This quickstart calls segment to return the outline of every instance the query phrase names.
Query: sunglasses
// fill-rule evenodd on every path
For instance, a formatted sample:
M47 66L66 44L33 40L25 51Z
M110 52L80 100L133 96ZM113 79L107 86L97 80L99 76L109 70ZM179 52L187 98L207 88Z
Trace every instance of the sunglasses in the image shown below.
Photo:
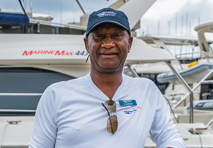
M106 110L108 114L109 117L107 121L107 131L110 133L114 134L116 131L118 126L118 122L116 114L116 105L115 101L111 100L107 100L109 101L105 101L105 105L103 102L102 105Z

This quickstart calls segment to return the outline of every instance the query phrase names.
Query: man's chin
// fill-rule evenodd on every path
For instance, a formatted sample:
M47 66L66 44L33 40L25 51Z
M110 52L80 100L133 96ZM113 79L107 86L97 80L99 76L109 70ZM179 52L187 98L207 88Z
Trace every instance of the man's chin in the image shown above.
M99 71L102 73L109 74L113 74L117 73L122 72L122 70L123 68L118 67L120 66L116 66L114 67L102 67L102 70Z

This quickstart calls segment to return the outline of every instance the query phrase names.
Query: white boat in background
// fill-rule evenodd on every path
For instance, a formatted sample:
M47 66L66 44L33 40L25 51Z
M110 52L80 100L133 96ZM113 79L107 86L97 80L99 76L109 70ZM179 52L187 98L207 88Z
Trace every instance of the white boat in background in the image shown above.
M199 110L212 110L213 112L213 100L211 97L210 99L212 100L195 100L193 103L193 108ZM187 109L189 109L189 103L187 106Z
M204 102L194 101L193 104L194 111L193 112L193 124L187 124L191 122L191 110L188 103L185 101L188 97L190 93L182 84L177 78L174 73L172 73L166 68L167 64L157 63L151 63L147 64L137 65L133 68L143 76L147 77L147 75L151 77L158 85L160 90L166 88L163 86L168 86L165 90L165 97L168 101L170 105L171 111L173 115L174 122L179 123L175 125L183 137L186 142L186 147L213 147L213 142L209 139L213 139L212 135L213 131L212 129L213 115L212 109L212 101L206 100ZM194 85L190 85L191 87L195 86L193 89L194 93L192 97L197 98L207 99L213 96L210 92L213 88L211 85L212 83L208 81L201 81L200 85L198 82L206 76L206 74L212 70L212 64L208 63L207 64L208 60L203 60L199 61L201 66L200 68L197 63L190 63L191 67L188 67L188 63L180 65L182 58L177 60L172 62L173 67L181 73L182 72L183 79L190 84L195 83L194 82L198 83ZM157 46L159 50L166 50L171 53L166 45L198 45L199 42L198 39L186 37L172 37L147 36L143 37L137 37L146 41L146 43L158 45ZM165 79L162 81L157 81L157 75L165 72ZM201 56L204 53L200 53L194 60ZM179 106L181 103L188 106L182 107ZM186 71L186 69L193 69L196 71ZM188 53L195 56L197 53ZM213 42L209 40L207 44L208 44ZM193 129L192 134L188 132ZM189 72L194 73L190 76ZM196 90L199 86L200 90ZM185 74L187 74L185 78Z
M195 48L198 44L198 39L197 39L194 37L179 37L165 36L145 35L147 36L142 36L136 37L143 40L146 42L146 43L151 45L151 46L155 45L155 47L159 50L165 50L172 55L173 55L169 48L170 45L173 45L181 47L183 46L184 47L190 46L191 48ZM151 63L136 65L133 66L137 73L141 76L152 79L157 85L163 94L165 94L165 92L169 85L170 81L158 81L157 77L159 74L166 73L171 73L171 75L175 76L170 79L173 80L177 81L177 83L181 83L180 82L177 77L173 74L172 70L168 67L168 65L162 62L161 63L157 62L159 63ZM180 60L177 56L175 61L174 59L171 63L176 70L179 71L183 70L188 68L188 63L181 63L181 60L187 60L185 59L186 57L184 56L182 56ZM190 57L186 59L188 60L186 61L193 61L200 56L198 55L200 54L193 54L193 58ZM188 75L187 76L187 78L190 78ZM164 75L166 77L167 75L168 74Z
M176 56L177 60L182 61L184 60L186 64L181 63L179 67L177 61L174 67L178 70L180 74L188 84L192 84L198 82L209 72L213 69L213 65L208 58L208 60L203 60L202 58L204 57L205 53L201 52L200 53L196 52L192 52L192 53L183 53L181 56L182 58ZM143 39L146 43L151 44L156 44L159 48L164 49L170 52L171 54L171 52L166 45L170 45L181 46L185 45L198 46L199 44L198 38L192 37L175 37L169 36L171 37L165 36L141 36L137 38ZM167 65L163 66L162 64L158 64L160 68L162 71L158 73L157 78L156 78L159 83L166 83L179 84L181 83L175 75L175 74L168 70L164 70L167 68L163 68ZM209 49L209 44L213 43L213 41L209 40L205 42L207 44ZM186 54L190 55L187 60ZM190 61L191 63L187 63L186 60ZM148 67L151 68L151 67L152 66Z
M206 52L207 54L207 58L212 58L213 52L211 48L210 48L207 40L205 36L206 33L213 33L213 27L212 29L213 23L211 22L209 23L207 23L199 25L194 28L195 32L196 30L198 34L199 44L200 50Z
M184 36L167 36L151 35L146 35L144 36L138 36L137 38L141 39L147 43L147 44L156 45L158 48L167 50L167 51L171 53L170 48L169 50L168 46L173 46L171 45L178 46L192 46L193 49L194 47L198 46L198 38L194 37ZM208 41L208 43L209 43L213 42L213 41Z
M188 53L183 53L179 56L175 56L177 59L171 63L176 70L177 70L187 83L191 85L200 81L206 74L212 70L213 66L210 59L203 59L203 57L207 57L207 54L205 52L201 51L195 51L196 52ZM145 76L148 74L155 74L155 79L154 81L159 85L163 85L163 84L167 85L170 84L172 85L177 84L181 84L181 82L172 71L168 68L166 64L162 63L156 63L152 64L153 63L149 64L137 65L134 67L138 73ZM170 50L167 46L168 45L183 46L191 46L191 48L196 48L196 50L197 50L197 46L199 45L199 40L194 37L183 37L161 36L154 36L146 35L148 36L144 36L136 37L143 40L147 43L150 44L154 44L158 47L160 47L157 49L166 50L172 54ZM208 45L212 43L213 43L213 41L208 39L207 44ZM161 91L164 93L168 93L168 90L165 90L165 92ZM183 92L185 91L184 89Z
M203 64L198 64L196 65L183 70L180 70L179 72L180 74L188 84L191 84L196 83L203 79L203 77L210 72L213 68L213 64L209 63L201 63ZM181 83L175 75L175 74L171 72L169 73L162 73L158 75L157 76L157 81L160 83L164 83L168 82L174 84L181 84Z
M199 82L207 74L213 69L213 52L211 47L210 49L210 45L211 43L212 45L213 41L209 40L207 40L204 34L207 33L213 33L213 28L212 30L213 23L208 23L200 25L196 27L195 26L195 31L199 32L198 33L198 37L200 53L201 53L200 56L194 64L192 63L191 67L185 68L181 70L179 70L180 75L184 78L187 83L192 85L193 84ZM159 74L157 77L157 81L161 83L165 83L168 82L174 84L180 84L180 82L174 74L170 72L166 72ZM156 37L151 37L147 38L145 36L145 40L148 42L153 43L157 43L160 41L158 40L163 41L168 44L170 45L174 45L167 42L167 38L160 39ZM185 43L190 43L190 44L194 43L197 44L196 40L189 41L187 38ZM172 37L171 42L172 40L176 40L176 38L174 39ZM153 42L151 42L151 39L153 38ZM184 43L182 40L180 43ZM192 54L194 53L190 53L188 54Z

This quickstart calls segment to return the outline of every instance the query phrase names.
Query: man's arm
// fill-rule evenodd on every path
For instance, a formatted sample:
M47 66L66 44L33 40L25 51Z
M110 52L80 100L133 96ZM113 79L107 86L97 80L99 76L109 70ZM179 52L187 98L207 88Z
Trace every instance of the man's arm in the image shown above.
M55 103L54 99L55 97L53 92L52 92L49 87L43 94L39 102L36 112L33 130L32 133L29 145L29 148L53 148L55 143L56 133L55 114L54 116L55 110Z
M162 148L168 147L179 148L185 148L185 144L181 136L175 127L175 126L171 117L170 114L169 110L164 98L159 90L157 89L155 93L156 94L156 98L155 115L154 120L150 131L150 135L153 141L156 143L157 147Z

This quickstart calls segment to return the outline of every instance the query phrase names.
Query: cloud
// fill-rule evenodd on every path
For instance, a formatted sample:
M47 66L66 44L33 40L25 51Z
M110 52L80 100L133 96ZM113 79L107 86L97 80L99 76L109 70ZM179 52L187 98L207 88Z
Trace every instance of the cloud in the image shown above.
M158 0L158 1L154 3L151 7L145 14L143 17L143 18L155 20L160 18L161 17L170 16L176 13L179 9L183 7L186 2L185 0Z
M142 32L151 34L156 35L156 34L165 35L182 35L180 36L191 35L196 36L196 32L194 31L194 27L200 24L208 22L213 21L213 10L212 8L213 4L213 0L157 0L149 10L145 14L141 20L141 29L137 30L138 34L142 36ZM35 12L39 13L50 14L54 18L53 22L60 23L61 21L64 25L69 22L79 22L81 17L83 13L75 0L24 0L26 10L29 11L31 6ZM113 3L118 0L108 0L110 1L104 0L79 0L86 13L105 7L107 7ZM21 11L20 7L17 0L0 0L0 6L2 10Z
M29 7L31 3L33 7L33 10L39 13L44 13L51 14L54 19L53 21L56 22L60 23L61 15L64 23L67 23L74 20L76 21L80 21L80 16L84 14L83 13L81 10L81 9L76 1L77 0L25 0L25 3L28 3L27 10L29 10ZM97 10L104 7L108 7L111 4L117 0L110 0L109 2L105 0L101 0L97 1L93 0L79 0L80 3L86 13L93 12L91 11Z
M17 12L22 12L21 6L20 5L18 1L19 0L0 0L0 5L1 11L8 12L12 12L10 11Z
M197 25L213 21L213 8L212 10L213 3L208 0L190 0L186 1L180 5L178 5L179 10L178 8L176 11L164 11L162 7L164 3L165 5L164 9L169 10L170 10L170 7L174 7L176 3L175 1L182 2L181 0L171 0L174 2L166 3L169 0L161 0L159 5L158 7L154 7L154 4L153 7L156 8L151 10L151 7L149 11L153 11L152 13L148 12L147 16L143 15L145 16L141 19L141 28L138 32L139 35L143 35L140 33L144 32L145 34L150 33L148 34L158 35L159 32L161 36L162 35L169 35L190 36L196 36L197 34L194 30L194 29ZM156 14L155 16L153 15Z
M66 24L67 23L74 20L79 21L80 20L80 16L84 14L76 1L77 0L24 0L25 8L26 11L30 11L31 6L33 10L33 11L38 13L49 14L54 18L53 22L60 23L62 17L62 22ZM79 0L80 3L84 9L86 13L94 11L104 7L107 7L116 1L117 0L108 0L110 1L104 0ZM21 11L21 8L18 2L18 0L0 0L0 6L3 11Z

